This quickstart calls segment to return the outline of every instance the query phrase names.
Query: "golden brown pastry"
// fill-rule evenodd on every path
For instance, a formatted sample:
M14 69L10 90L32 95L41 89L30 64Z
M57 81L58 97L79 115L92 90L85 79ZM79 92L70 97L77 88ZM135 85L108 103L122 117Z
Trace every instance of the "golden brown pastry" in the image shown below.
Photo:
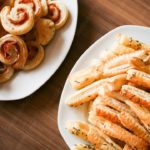
M56 28L57 29L61 28L66 22L68 18L69 13L67 8L62 2L58 1L51 1L49 0L48 3L48 13L47 17L52 20L55 24Z
M48 13L48 9L47 0L40 0L42 8L42 11L41 16L46 16Z
M9 65L13 65L13 68L17 69L21 69L23 68L25 64L27 59L28 53L26 45L22 39L20 37L9 34L6 35L1 38L0 39L0 61L5 64Z
M40 0L15 0L14 6L15 4L15 6L19 4L23 4L27 5L31 7L34 13L36 19L40 17L42 12L42 6Z
M9 6L5 6L2 10L0 16L1 14L1 21L2 25L6 31L12 34L17 35L21 35L26 33L30 31L34 25L34 14L32 8L27 5L23 4L19 4L12 8Z
M55 26L53 22L54 21L49 20L51 19L46 19L42 18L41 19L40 18L36 24L35 29L36 40L39 44L43 45L47 45L53 37L55 33Z
M40 45L35 42L29 42L28 44L27 42L28 52L28 56L26 64L24 67L24 70L29 70L33 69L39 65L42 61L44 58L44 48Z
M12 77L14 73L14 69L10 66L8 66L0 62L0 83L2 83L7 81Z
M12 2L15 0L0 0L0 10L5 6L12 5Z

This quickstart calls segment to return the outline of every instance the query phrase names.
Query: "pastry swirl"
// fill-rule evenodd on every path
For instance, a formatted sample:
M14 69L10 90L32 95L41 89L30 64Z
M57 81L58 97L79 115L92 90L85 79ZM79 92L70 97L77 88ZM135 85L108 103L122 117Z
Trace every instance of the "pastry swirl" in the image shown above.
M67 7L61 2L59 1L48 1L48 15L47 17L52 20L55 24L56 29L58 29L62 27L66 22L68 18L68 14L69 15Z
M42 8L42 16L46 16L48 12L48 9L47 0L40 0Z
M42 10L42 6L40 0L15 0L14 6L15 4L15 6L19 4L23 4L27 5L31 7L33 11L34 12L35 18L39 18L41 16Z
M12 34L17 35L21 35L26 33L30 31L34 25L34 17L33 10L27 5L23 4L19 4L12 8L10 6L6 6L2 9L1 14L1 21L2 25L6 31Z
M32 42L27 43L28 51L28 56L26 64L24 67L24 70L30 70L35 68L41 63L44 58L44 48L40 45L37 43L32 41Z
M21 69L23 68L25 64L27 59L28 53L26 45L22 39L20 37L9 34L8 34L4 36L0 39L0 61L5 64L10 65L14 66L12 67L16 69Z
M0 83L6 82L7 81L12 77L14 73L14 69L10 66L8 66L4 64L1 62L0 63Z

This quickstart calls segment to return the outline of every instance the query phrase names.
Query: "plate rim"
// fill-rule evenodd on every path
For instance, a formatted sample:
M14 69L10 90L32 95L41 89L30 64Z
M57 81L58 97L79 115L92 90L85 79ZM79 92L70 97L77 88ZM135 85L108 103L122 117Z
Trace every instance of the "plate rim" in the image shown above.
M105 37L110 35L111 34L112 34L118 30L122 28L134 28L149 29L150 31L150 28L146 26L138 25L122 25L120 26L119 26L113 29L106 33L90 45L84 52L77 60L71 69L69 73L69 74L73 73L76 67L74 66L78 65L78 64L82 59L85 54L85 53L89 53L93 47L105 38ZM63 88L62 91L60 98L58 109L57 121L57 125L61 136L64 141L69 148L70 148L69 144L66 142L66 138L63 136L64 134L62 130L63 127L61 125L61 120L60 116L62 115L60 115L63 103L64 103L63 98L65 93L64 93L66 88L69 81L68 77L66 80Z

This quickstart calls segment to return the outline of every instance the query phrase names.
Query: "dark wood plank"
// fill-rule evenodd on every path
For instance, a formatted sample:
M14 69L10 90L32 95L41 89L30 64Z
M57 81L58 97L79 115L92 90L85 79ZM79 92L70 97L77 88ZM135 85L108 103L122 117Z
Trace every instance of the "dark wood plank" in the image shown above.
M69 149L61 137L57 127L57 114L59 101L62 89L66 79L71 69L76 61L85 50L95 41L103 35L114 28L121 25L128 24L132 24L148 26L150 25L150 14L149 16L150 8L150 0L125 0L121 1L117 0L79 0L79 16L77 29L74 41L67 57L59 69L51 79L35 93L28 97L20 101L8 102L0 102L0 150L27 150L25 149L33 150L65 150Z

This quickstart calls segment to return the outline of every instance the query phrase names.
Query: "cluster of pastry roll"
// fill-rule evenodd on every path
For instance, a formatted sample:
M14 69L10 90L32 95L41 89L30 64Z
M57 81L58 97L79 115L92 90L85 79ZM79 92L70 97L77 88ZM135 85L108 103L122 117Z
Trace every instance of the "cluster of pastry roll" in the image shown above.
M115 37L117 38L114 45L109 50L99 56L102 57L97 61L96 61L94 65L90 67L75 73L72 73L69 78L73 88L80 89L66 99L65 104L71 107L77 107L83 104L88 104L88 122L78 121L68 121L66 125L67 130L71 133L83 139L89 143L87 144L77 144L71 149L76 150L146 150L150 149L150 92L150 46L136 40L123 34L119 34Z
M69 12L67 8L63 2L55 0L51 1L52 0L11 0L2 2L2 7L0 7L1 11L0 12L0 83L4 82L10 79L13 75L16 70L29 70L33 69L39 65L42 61L44 57L45 50L44 49L45 47L52 39L54 37L55 31L63 27L67 20Z

